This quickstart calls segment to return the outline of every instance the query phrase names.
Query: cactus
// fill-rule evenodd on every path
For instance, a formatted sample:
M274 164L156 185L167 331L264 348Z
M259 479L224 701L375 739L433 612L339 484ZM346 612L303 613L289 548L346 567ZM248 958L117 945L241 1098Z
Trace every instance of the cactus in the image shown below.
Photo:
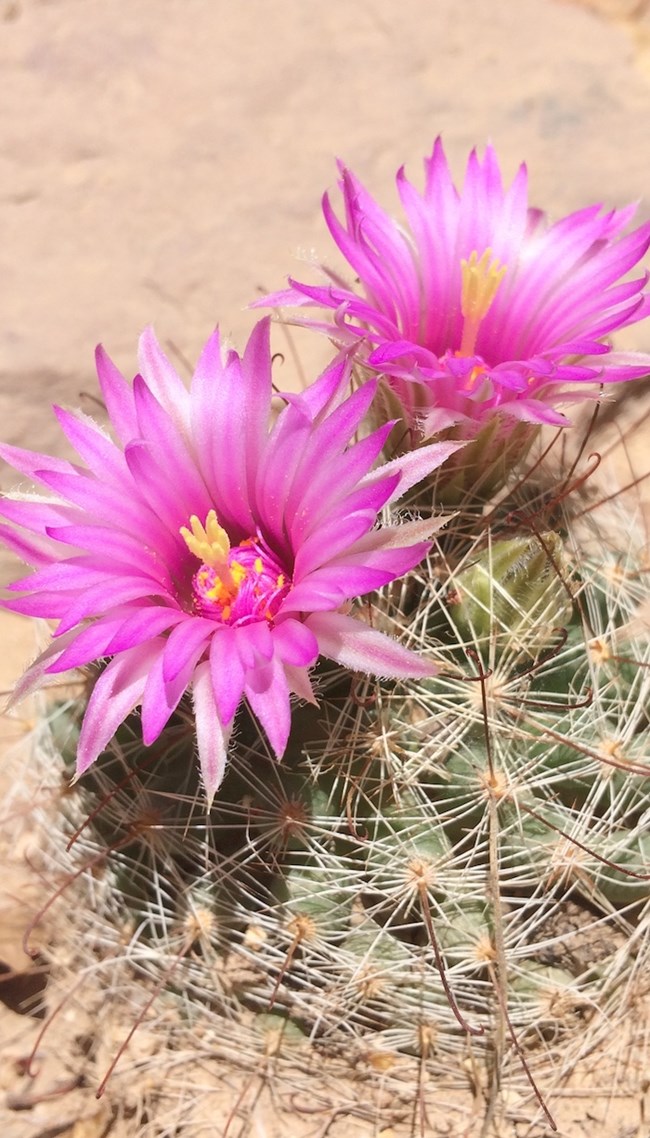
M601 1038L632 977L647 967L650 908L647 725L650 690L650 649L637 624L639 605L646 598L644 550L632 545L622 554L597 527L574 519L548 490L543 511L536 486L535 525L525 528L526 503L496 505L487 521L469 512L439 537L427 564L371 600L368 618L435 656L442 668L431 680L363 683L330 663L316 669L320 706L297 708L287 755L281 766L271 757L251 715L240 710L230 768L212 808L206 813L196 771L191 709L182 702L161 739L147 750L139 743L137 714L125 722L101 760L57 801L72 847L65 855L51 839L49 858L70 874L67 907L83 908L96 970L122 970L120 984L128 986L133 971L153 986L160 1006L175 1008L177 1037L237 1023L239 1058L344 1055L352 1067L362 1055L373 1078L405 1060L461 1076L468 1038L489 1069L493 1097L510 1048L516 1046L529 1072L561 1044L568 1066L589 1038ZM38 735L38 754L70 772L84 698L51 703Z

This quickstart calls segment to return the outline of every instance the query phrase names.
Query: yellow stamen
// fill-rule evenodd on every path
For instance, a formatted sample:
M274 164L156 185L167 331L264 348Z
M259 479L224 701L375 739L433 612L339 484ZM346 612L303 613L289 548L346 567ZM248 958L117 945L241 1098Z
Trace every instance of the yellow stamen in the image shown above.
M461 311L464 318L462 341L458 354L462 356L468 356L473 354L480 325L491 306L500 284L507 270L507 266L500 266L498 260L492 257L492 251L488 246L479 259L476 249L472 252L468 259L461 260L462 285L461 294Z

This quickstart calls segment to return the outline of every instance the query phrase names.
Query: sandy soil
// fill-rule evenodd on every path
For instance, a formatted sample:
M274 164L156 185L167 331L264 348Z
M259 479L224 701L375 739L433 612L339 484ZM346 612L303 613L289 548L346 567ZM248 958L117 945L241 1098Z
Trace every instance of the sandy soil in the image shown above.
M192 360L216 321L240 347L255 318L244 307L260 290L280 286L299 260L334 260L320 213L319 196L335 179L333 156L343 156L386 204L394 202L393 173L405 161L412 175L440 131L459 175L468 148L491 137L510 176L523 157L530 163L533 199L557 216L594 200L616 205L647 195L650 94L650 8L644 0L395 0L331 0L322 6L298 0L132 0L0 0L0 419L5 442L64 452L48 408L52 401L77 404L93 391L92 351L100 339L127 373L134 370L137 334L150 321L183 359ZM0 1107L5 1136L106 1134L106 1115L88 1103L75 1113L55 1104L35 1112ZM3 850L15 876L3 878L1 958L20 970L19 930L30 907L22 851ZM0 619L0 687L6 690L34 652L34 632L27 623L4 614ZM592 1124L590 1136L647 1138L640 1104L635 1101L621 1118ZM0 779L21 776L14 746L29 725L29 710L3 723L2 746L11 753ZM650 350L650 326L621 337L629 347ZM15 1013L0 1009L5 1039L20 1036ZM314 374L322 357L318 344L303 350L306 369ZM569 1127L564 1133L584 1134L584 1102ZM0 582L14 572L9 558L0 553ZM639 437L634 463L647 459L647 443ZM1 471L0 486L11 485L11 472Z

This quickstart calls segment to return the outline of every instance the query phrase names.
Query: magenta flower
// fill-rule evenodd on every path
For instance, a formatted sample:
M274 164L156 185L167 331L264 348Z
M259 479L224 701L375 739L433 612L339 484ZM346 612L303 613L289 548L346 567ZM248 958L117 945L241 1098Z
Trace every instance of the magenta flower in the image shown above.
M321 654L350 668L390 677L425 676L436 671L432 665L348 613L350 599L386 584L414 567L429 549L425 539L441 524L441 518L375 528L379 513L456 450L454 444L434 445L373 470L391 425L355 443L351 442L374 396L374 381L348 394L349 363L341 359L302 395L286 395L284 408L273 418L268 319L254 329L243 358L231 350L223 363L217 332L206 344L188 391L148 330L141 340L141 373L130 386L100 348L97 353L98 378L117 442L84 415L55 409L60 424L83 464L77 465L5 445L0 452L7 462L45 489L49 496L21 495L0 500L1 539L35 569L8 588L21 596L0 602L13 611L59 621L53 641L26 676L20 693L50 674L104 660L87 707L78 748L78 773L84 772L103 750L124 718L140 704L144 744L155 741L186 690L192 689L201 771L209 798L221 782L235 711L245 697L279 758L286 747L290 725L290 693L314 701L308 670Z
M648 274L621 282L621 277L639 263L650 243L650 222L621 237L636 207L606 212L593 205L550 225L543 212L528 206L526 168L522 164L510 188L504 190L496 154L489 145L482 161L473 150L469 158L462 193L454 187L440 138L425 163L425 192L419 193L399 169L396 183L409 228L405 230L381 209L349 170L340 166L345 222L336 217L327 194L323 200L324 215L332 236L360 281L358 292L329 272L330 284L318 287L291 281L292 288L257 303L315 305L334 310L332 322L308 321L341 343L360 342L366 362L388 378L401 403L407 420L422 426L427 437L461 422L475 429L497 413L528 423L568 424L556 405L585 397L584 385L617 382L642 376L650 372L650 356L613 351L603 337L648 315L650 299L643 291Z

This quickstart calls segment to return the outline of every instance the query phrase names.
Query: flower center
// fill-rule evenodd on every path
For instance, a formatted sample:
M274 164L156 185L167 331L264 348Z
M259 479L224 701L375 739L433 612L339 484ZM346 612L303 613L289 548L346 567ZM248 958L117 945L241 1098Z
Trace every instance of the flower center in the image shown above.
M202 563L192 577L193 602L195 609L203 615L230 625L243 624L261 620L272 621L290 588L290 582L277 561L260 536L248 538L231 549L228 533L219 525L215 510L210 510L204 526L194 514L190 519L190 529L182 526L180 532L190 551Z
M461 289L461 310L464 320L462 339L458 355L467 356L473 355L480 326L491 306L501 282L507 270L507 266L500 266L498 260L492 257L492 251L488 246L479 259L476 249L472 252L468 259L461 259L462 284Z

